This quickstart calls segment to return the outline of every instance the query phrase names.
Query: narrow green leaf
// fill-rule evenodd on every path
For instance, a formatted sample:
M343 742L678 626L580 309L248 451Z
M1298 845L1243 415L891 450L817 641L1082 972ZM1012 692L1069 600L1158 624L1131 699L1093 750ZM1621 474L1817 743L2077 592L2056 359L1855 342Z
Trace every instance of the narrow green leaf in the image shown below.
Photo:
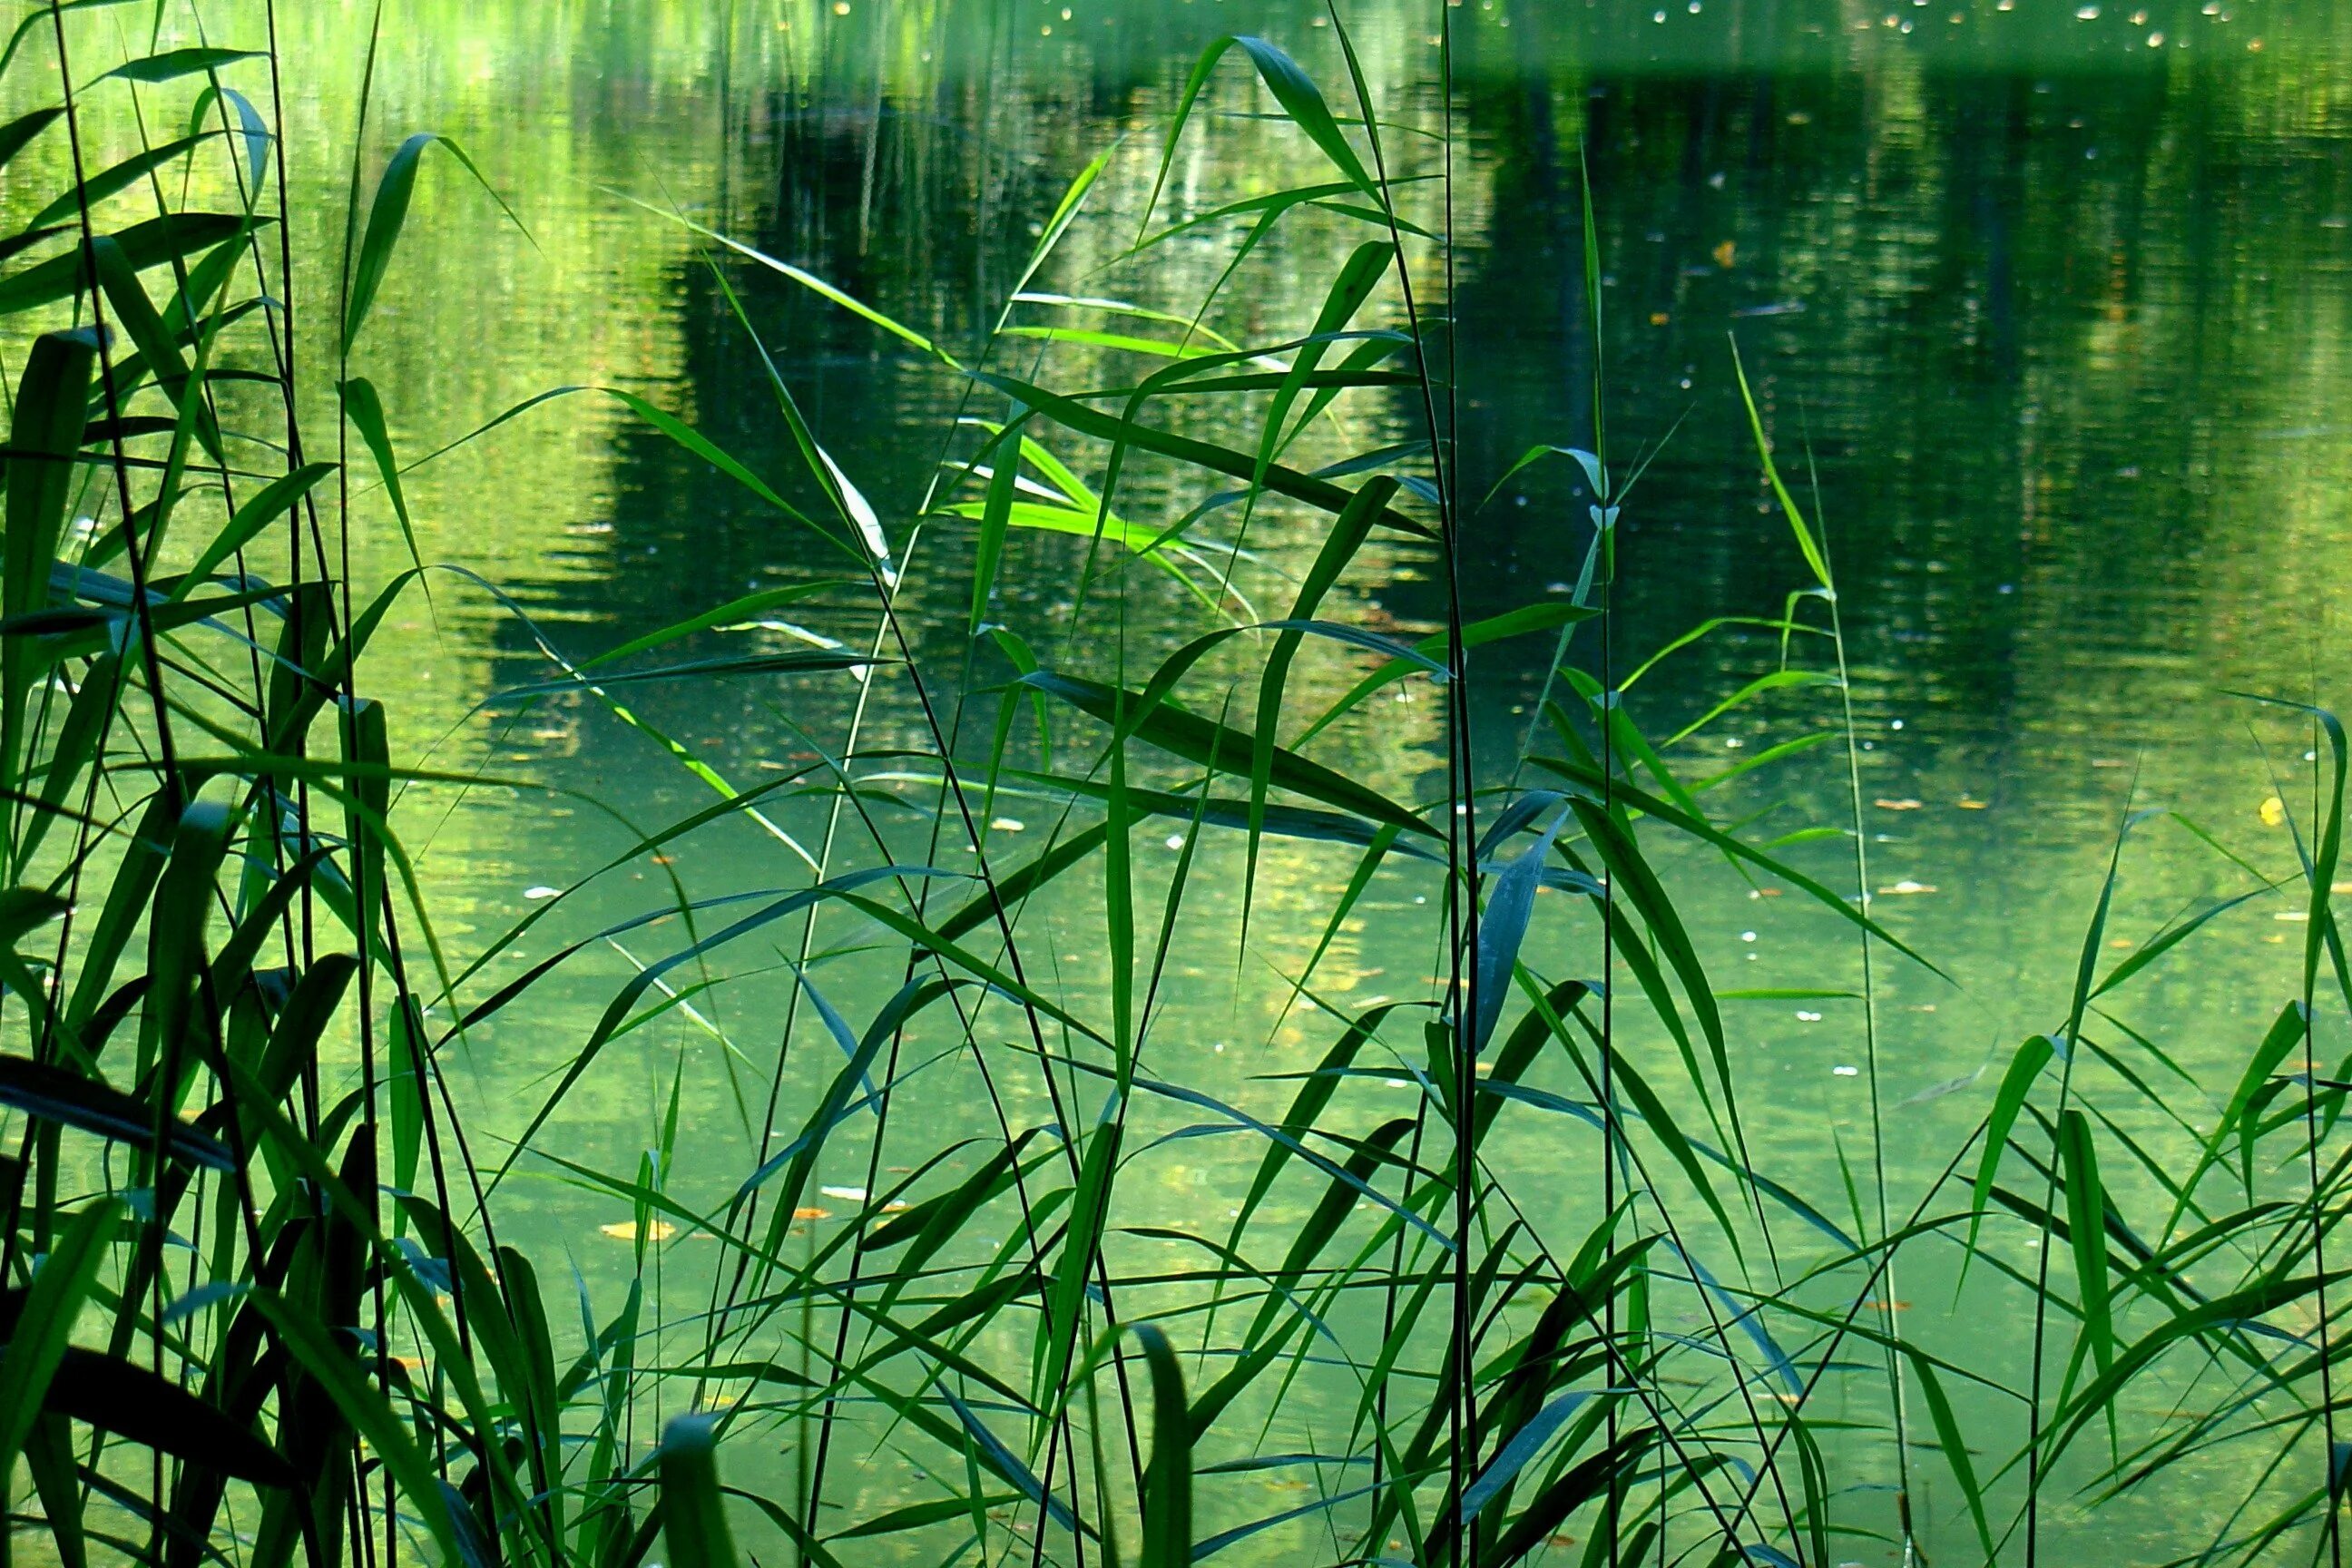
M209 72L243 59L263 58L262 52L208 47L189 47L162 52L127 62L102 74L97 80L121 79L147 84L157 84L190 75Z
M1183 1378L1174 1351L1163 1332L1152 1323L1133 1324L1133 1331L1143 1350L1152 1390L1152 1447L1144 1479L1141 1568L1187 1568L1192 1555L1192 1439Z
M1142 721L1131 724L1130 732L1169 752L1203 766L1231 768L1254 753L1255 737L1160 700L1146 709L1137 693L1122 693L1100 683L1048 670L1040 670L1021 678L1020 684L1041 689L1107 723L1119 724L1123 716L1143 711ZM1439 836L1424 820L1367 786L1285 748L1272 747L1269 772L1273 784L1360 816L1426 837Z
M2061 1114L2057 1150L2064 1180L2070 1237L2075 1263L2084 1328L2099 1372L2105 1374L2115 1360L2115 1341L2105 1246L2105 1203L2090 1123L2080 1110L2070 1107Z
M1189 77L1170 125L1157 176L1138 228L1139 246L1168 179L1181 137L1202 90L1226 50L1237 46L1243 48L1284 113L1325 153L1350 186L1362 193L1385 213L1388 204L1340 130L1319 89L1286 52L1259 37L1229 35L1213 41L1198 58Z
M17 389L9 438L5 503L5 538L0 538L0 616L16 616L46 607L75 474L71 459L79 444L97 351L88 333L50 333L35 340ZM0 637L0 787L14 789L22 773L26 696L34 668L29 638Z
M1801 511L1784 484L1775 464L1759 410L1744 372L1735 338L1730 341L1737 383L1765 477L1792 531L1800 550L1820 589L1833 594L1834 584L1828 563Z
M59 107L47 107L30 111L0 126L0 167L5 167L9 161L50 124L62 117L63 110ZM27 18L27 24L42 19L39 13ZM0 61L0 68L5 68L5 61Z
M158 1116L154 1107L143 1100L60 1068L16 1055L0 1056L0 1105L139 1149L152 1145ZM173 1158L225 1173L234 1168L229 1150L218 1141L171 1117L165 1119L166 1152Z
M355 343L386 274L410 205L423 153L437 142L456 159L528 238L529 231L457 142L436 132L418 132L407 137L388 161L373 199L352 273L343 324L343 350L347 356Z
M290 510L307 493L337 469L333 463L315 462L304 465L271 481L240 505L226 525L208 542L197 561L173 590L171 597L180 599L260 534L262 531Z
M987 489L975 551L967 636L976 637L984 622L1013 507L1018 458L1000 450Z
M143 270L216 246L272 220L205 213L179 213L143 221L111 236L133 269ZM64 300L89 284L80 247L41 262L0 282L0 315L16 313Z
M716 1468L717 1417L700 1414L677 1416L667 1425L657 1451L665 1533L675 1568L737 1568L740 1562L728 1524Z
M344 409L376 463L378 472L400 526L412 563L421 569L423 565L395 454L392 445L380 397L371 381L356 376L339 384Z
M247 1300L267 1319L291 1359L320 1385L351 1426L363 1437L406 1498L408 1507L429 1532L446 1563L457 1564L465 1561L445 1489L431 1464L418 1449L404 1424L395 1415L383 1396L365 1381L352 1354L334 1340L309 1311L265 1289L255 1289Z
M109 1194L86 1206L74 1217L35 1273L11 1339L0 1352L0 1477L9 1476L32 1430L54 1376L67 1352L68 1336L89 1293L118 1221L117 1202Z
M85 203L93 207L217 135L218 132L196 133L135 154L84 180L53 200L26 221L26 227L34 228L77 219Z
M234 1422L220 1410L151 1370L94 1351L68 1346L49 1384L45 1407L175 1458L253 1484L282 1489L295 1484L295 1474L285 1459L249 1429Z

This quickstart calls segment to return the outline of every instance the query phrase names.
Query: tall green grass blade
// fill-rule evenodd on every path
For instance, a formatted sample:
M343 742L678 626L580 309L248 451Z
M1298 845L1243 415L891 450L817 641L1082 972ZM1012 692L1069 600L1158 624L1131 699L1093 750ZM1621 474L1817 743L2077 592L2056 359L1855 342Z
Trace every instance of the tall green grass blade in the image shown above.
M1965 1281L1968 1260L1973 1257L1982 1215L2017 1118L2042 1071L2056 1055L2054 1046L2047 1036L2030 1036L2014 1053L1999 1087L1988 1119L1971 1196L1971 1215L1960 1279Z
M207 47L186 47L136 58L105 72L99 80L119 79L152 86L194 74L208 74L240 60L263 58L261 52Z
M2060 1115L2058 1142L2085 1336L2099 1371L2104 1373L2114 1363L2115 1342L2105 1238L2105 1199L2088 1119L2078 1110L2070 1108Z
M16 1459L32 1433L53 1379L66 1356L68 1336L94 1287L96 1277L120 1222L120 1206L110 1194L86 1205L68 1225L35 1273L6 1346L0 1350L0 1477L13 1474Z
M18 617L47 606L74 475L70 458L79 447L97 352L88 334L47 333L36 340L16 391L6 465L4 530L0 530L0 616ZM14 789L23 775L26 713L32 668L26 638L0 637L0 787Z
M1181 135L1201 94L1223 55L1237 45L1244 50L1284 112L1331 162L1350 187L1364 194L1385 213L1387 203L1339 126L1320 91L1287 54L1265 40L1253 37L1227 36L1212 42L1196 60L1171 118L1157 176L1139 221L1137 244L1140 246L1169 175Z
M173 590L173 598L182 598L299 503L313 489L337 469L332 463L308 463L270 482L240 506L226 526L208 542L194 565Z
M105 170L88 177L37 212L24 226L30 230L74 220L85 205L93 207L202 145L219 132L196 132L129 157Z
M342 351L347 357L358 339L385 277L405 221L425 151L436 143L448 153L528 238L529 232L469 156L456 141L435 132L417 132L405 139L387 162L370 204L365 227L352 267L342 326Z
M131 1147L151 1145L159 1119L156 1108L145 1100L66 1069L15 1056L0 1056L0 1105ZM234 1169L230 1151L217 1139L181 1123L176 1117L164 1117L166 1154L192 1164L224 1173Z
M343 410L360 434L376 465L379 478L394 510L413 565L423 568L415 529L380 397L373 383L363 377L352 377L340 384Z
M1145 1483L1140 1568L1185 1568L1194 1558L1192 1493L1194 1467L1192 1434L1184 1383L1175 1352L1163 1332L1151 1323L1135 1325L1134 1333L1143 1351L1152 1390L1152 1449Z
M271 221L222 214L176 213L169 216L148 219L111 235L130 268L140 272L210 249ZM0 281L0 314L16 314L65 300L89 284L79 249L38 263Z

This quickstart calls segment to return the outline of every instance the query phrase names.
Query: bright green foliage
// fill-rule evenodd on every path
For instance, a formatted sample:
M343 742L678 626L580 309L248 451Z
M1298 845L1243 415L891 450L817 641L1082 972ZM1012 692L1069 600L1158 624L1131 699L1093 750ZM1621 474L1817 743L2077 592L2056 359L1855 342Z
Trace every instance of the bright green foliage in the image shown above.
M2255 887L2183 915L2101 973L2131 818L2080 946L2075 986L1979 1100L1939 1177L1898 1191L1879 1089L1875 962L1937 974L1872 905L1830 534L1785 482L1766 416L1735 354L1721 367L1795 551L1790 609L1715 621L1622 668L1612 599L1633 483L1591 431L1565 431L1466 487L1440 411L1447 119L1374 101L1336 11L1311 70L1256 37L1212 44L1185 79L1112 269L1242 225L1228 278L1282 225L1338 226L1304 320L1251 325L1082 292L1059 251L1120 174L1107 151L1075 179L971 353L919 331L799 264L677 218L705 241L789 474L764 473L661 398L615 387L551 389L453 444L593 389L837 574L666 607L658 630L568 653L522 603L468 573L449 581L512 621L545 668L478 706L488 724L560 709L614 730L690 802L503 928L444 938L403 813L412 785L548 792L415 760L368 644L424 582L401 388L353 372L408 283L393 262L436 143L513 216L456 143L419 132L350 170L352 206L287 214L265 174L289 128L255 107L287 60L211 44L42 58L21 26L0 72L58 67L66 103L0 126L1 164L96 93L172 96L187 131L40 195L0 254L0 312L25 316L0 542L0 1477L18 1533L69 1567L731 1568L749 1561L1806 1564L1884 1544L1944 1561L2022 1559L2040 1550L2044 1498L2096 1507L2220 1452L2256 1454L2265 1515L2182 1559L2331 1544L2347 1094L2320 1046L2352 991L2331 901L2347 746L2335 721L2284 708L2313 732L2300 991L2211 1084L2110 1009ZM761 268L954 382L967 416L914 515L892 516L824 443L819 406L730 280ZM1742 1005L1859 1001L1867 1023L1867 1151L1827 1122L1769 1127ZM1766 831L1739 789L1766 786L1803 733L1721 773L1690 778L1684 742L1731 714L1827 690L1850 746L1846 824ZM1591 503L1557 527L1561 595L1467 615L1460 538L1486 501L1564 456ZM1743 991L1719 985L1691 881L1706 872L1769 883L1862 984ZM1316 177L1272 193L1235 187L1152 230L1211 106L1246 102L1295 126ZM677 682L741 687L807 742L741 786L631 703ZM1203 1071L1173 995L1273 963L1277 1065L1243 1093ZM579 1283L567 1259L499 1235L525 1181L554 1180L629 1215L626 1285ZM479 1035L506 1049L562 987L600 987L595 1018L492 1129L452 1092ZM1646 723L1626 689L1719 625L1777 632L1780 658L1687 722ZM620 1043L691 1030L657 1089L659 1131L602 1169L566 1136ZM1507 771L1470 734L1470 679L1482 658L1549 644L1530 724ZM1375 912L1419 921L1427 976L1353 1005L1325 968ZM2017 1324L2015 1364L1964 1364L1895 1297L1945 1268L1969 1309ZM686 1107L718 1073L755 1151L714 1176L715 1149ZM1024 549L1061 551L1067 600L1031 619L1001 591ZM1437 584L1444 626L1401 634L1365 613L1367 585ZM408 569L379 585L342 576L352 531L396 529ZM329 320L336 375L315 389L273 322ZM589 930L581 889L649 866L639 908ZM1825 1194L1768 1168L1792 1138L1846 1176ZM1243 889L1240 930L1202 930L1202 879ZM246 199L235 213L175 205L184 167ZM691 866L714 830L744 829L715 895ZM1217 1191L1184 1158L1212 1139L1248 1152ZM1160 589L1192 619L1163 638L1129 618ZM855 643L773 618L818 605L857 626ZM339 229L346 254L297 258L274 241ZM981 1134L935 1138L925 1110L977 1110ZM1376 716L1402 697L1438 716L1391 733ZM967 561L928 620L907 595Z

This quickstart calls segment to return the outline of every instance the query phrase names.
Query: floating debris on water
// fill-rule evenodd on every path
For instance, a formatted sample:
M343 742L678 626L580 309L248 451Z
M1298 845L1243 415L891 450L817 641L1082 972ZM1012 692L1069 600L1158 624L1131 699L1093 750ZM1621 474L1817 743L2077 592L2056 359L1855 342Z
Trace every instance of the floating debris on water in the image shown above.
M2286 807L2282 798L2276 795L2264 798L2258 808L2257 816L2263 825L2275 827L2284 825L2287 816Z
M823 1195L850 1202L865 1202L868 1194L865 1187L822 1185L819 1190Z
M1906 896L1931 894L1938 892L1937 885L1922 883L1910 879L1904 879L1892 885L1877 889L1881 895L1896 896Z
M638 1227L634 1220L604 1225L599 1227L601 1234L617 1240L633 1241L638 1239ZM677 1227L667 1220L655 1219L646 1227L646 1238L656 1242L665 1241L677 1235Z
M1916 798L1909 797L1894 798L1880 797L1874 800L1874 805L1882 809L1906 812L1924 809L1924 802Z

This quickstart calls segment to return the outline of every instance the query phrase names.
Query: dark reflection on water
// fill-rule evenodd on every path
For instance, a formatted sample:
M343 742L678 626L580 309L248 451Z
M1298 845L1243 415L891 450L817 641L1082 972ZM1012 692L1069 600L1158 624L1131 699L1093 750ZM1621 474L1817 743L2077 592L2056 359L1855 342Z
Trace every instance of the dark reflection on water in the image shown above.
M1584 321L1578 156L1588 158L1599 217L1612 455L1654 456L1628 511L1621 647L1638 654L1711 615L1772 616L1799 581L1786 531L1766 508L1728 374L1734 333L1792 471L1812 467L1835 550L1866 714L1906 721L1909 753L1953 747L1969 767L2055 766L2045 747L2128 752L2227 724L2212 691L2224 684L2308 688L2312 637L2332 579L2305 547L2341 525L2326 479L2345 468L2329 356L2343 339L2344 116L2323 86L2340 57L2322 10L2249 7L2228 26L2183 7L2094 22L1905 7L1918 38L1847 37L1843 9L1729 5L1659 25L1620 7L1457 8L1463 189L1456 311L1463 488L1475 496L1533 443L1591 440L1591 344ZM1112 135L1156 136L1207 7L1141 7L1100 29L1117 47L1038 37L1054 7L951 11L929 40L942 59L910 84L880 37L841 22L824 68L796 88L730 82L720 193L733 233L844 286L962 352L979 340L1068 175ZM961 389L871 328L759 267L730 266L751 317L847 469L904 518L926 490ZM756 516L732 487L653 437L630 437L614 518L625 573L566 596L631 630L686 599L784 574L833 570ZM1586 536L1573 468L1533 469L1466 531L1469 599L1481 613L1573 578ZM768 471L791 471L757 357L706 272L683 267L684 385L707 427ZM1768 636L1663 667L1649 709L1694 712L1769 656ZM1365 20L1400 98L1425 105L1435 53L1397 16ZM1484 661L1481 689L1497 708L1528 699L1539 649L1500 651ZM1064 597L1069 550L1034 551L1013 585L1042 606ZM1411 625L1439 617L1435 574L1412 572L1383 595L1382 609ZM2079 831L2108 817L2111 794L2081 769L2054 804ZM1333 65L1302 14L1226 16ZM1201 268L1112 280L1183 304ZM942 605L954 604L961 555L934 531ZM2266 53L2248 53L2249 26L2271 29Z
M1787 470L1824 519L1843 589L1862 724L1874 882L1934 888L1885 910L1963 984L1957 997L1902 975L1893 1061L1898 1092L1967 1072L1993 1044L2050 1023L2107 843L2128 804L2174 805L2279 872L2292 851L2255 811L2305 742L2272 728L2267 764L2236 690L2326 695L2339 676L2349 423L2336 413L2347 344L2345 20L2331 8L2247 5L2210 17L2184 6L2077 23L2070 10L1904 7L1924 34L1851 26L1852 8L1718 5L1659 24L1619 7L1457 7L1456 392L1464 493L1477 498L1532 445L1591 440L1579 155L1590 165L1601 269L1603 386L1612 465L1649 464L1627 508L1616 657L1635 661L1710 616L1776 616L1803 569L1763 489L1729 369L1736 335ZM1342 100L1336 52L1310 10L1222 5L1094 11L1066 25L1055 7L952 7L909 31L865 8L824 26L823 55L751 68L729 49L703 89L721 95L706 211L743 241L828 279L964 355L974 352L1069 177L1116 136L1131 142L1043 285L1187 309L1213 283L1234 234L1113 270L1192 53L1216 26L1252 25L1290 46ZM660 437L622 428L605 572L571 574L547 590L562 609L633 634L749 587L839 574L845 566ZM937 364L774 272L731 258L726 273L814 426L900 534L932 480L957 410L993 415ZM755 349L703 263L674 264L677 405L765 474L798 472ZM1473 614L1491 613L1574 579L1589 534L1573 464L1532 467L1468 521L1464 586ZM1174 182L1171 212L1310 173L1299 139L1229 89L1194 132L1213 158ZM1645 675L1631 700L1652 731L1668 733L1779 659L1777 634L1734 626ZM1353 234L1326 225L1260 257L1213 318L1242 336L1297 330ZM775 693L748 683L644 698L673 731L742 765L814 745L782 722ZM2230 949L2156 993L2230 1050L2286 971L2256 913ZM1804 929L1732 942L1757 916L1740 883L1692 892L1743 982L1833 984L1851 955ZM1087 656L1061 638L1084 546L1029 538L1009 553L999 609L1049 655ZM1435 56L1417 17L1379 7L1359 24L1391 117L1435 123ZM2187 834L2145 833L2121 908L2143 928L2232 877ZM969 541L953 522L930 526L906 604L935 668L957 660ZM1542 680L1540 644L1483 652L1475 670L1482 752L1501 772ZM621 732L590 730L577 777L649 816L701 798ZM1832 717L1820 689L1770 694L1681 751L1695 774ZM1764 830L1838 821L1842 765L1824 749L1737 799ZM1360 585L1346 612L1365 624L1428 627L1443 614L1433 563L1401 551L1391 581ZM1746 1026L1762 1046L1798 1052L1787 1102L1838 1109L1821 1032L1780 1011ZM1438 765L1428 728L1370 726L1338 743L1402 791ZM1129 600L1135 646L1169 648L1204 625L1197 605L1151 578ZM814 605L795 619L846 638L868 636L866 618ZM634 107L623 93L601 103L590 133L626 139ZM906 738L912 711L885 692L874 736ZM1296 571L1311 539L1274 533L1268 553ZM1139 516L1171 501L1147 480L1129 499ZM1826 876L1843 851L1822 845L1796 853ZM1412 435L1413 409L1384 414L1390 438ZM812 692L793 717L834 712Z

